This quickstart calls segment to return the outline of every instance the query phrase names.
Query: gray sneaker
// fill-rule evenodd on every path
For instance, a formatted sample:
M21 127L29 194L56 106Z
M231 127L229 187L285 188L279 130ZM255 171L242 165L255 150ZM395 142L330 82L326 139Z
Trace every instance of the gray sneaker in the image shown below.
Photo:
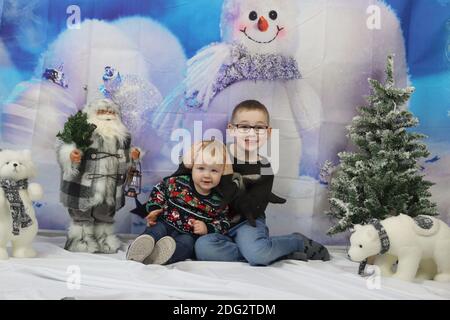
M129 247L126 256L126 260L131 260L142 263L153 251L155 246L155 242L154 238L149 235L141 235L132 242Z
M304 261L308 261L307 254L303 252L297 251L295 252L294 252L285 257L285 259L293 260Z
M303 242L304 248L303 252L306 256L306 259L311 260L318 260L327 261L331 260L330 255L326 247L319 243L299 233L294 233L294 235L300 238Z
M169 236L165 236L156 242L153 252L142 262L147 265L152 264L162 265L168 262L173 255L175 251L176 247L176 243L174 239Z

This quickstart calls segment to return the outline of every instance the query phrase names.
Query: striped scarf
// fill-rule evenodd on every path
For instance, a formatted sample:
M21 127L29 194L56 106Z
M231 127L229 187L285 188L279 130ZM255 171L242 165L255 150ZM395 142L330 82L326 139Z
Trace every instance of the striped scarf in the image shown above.
M28 227L33 223L30 217L26 212L24 204L19 194L19 190L24 190L28 188L28 181L27 179L16 181L5 179L0 180L0 185L4 191L7 199L10 204L10 209L12 217L13 234L18 236L20 232L20 228L24 228Z
M390 247L390 241L386 231L378 219L373 219L368 223L372 225L373 225L378 232L381 244L381 250L379 254L381 255L389 251ZM366 259L360 263L359 267L358 274L362 276L366 276L365 271L366 266L368 262L368 259Z

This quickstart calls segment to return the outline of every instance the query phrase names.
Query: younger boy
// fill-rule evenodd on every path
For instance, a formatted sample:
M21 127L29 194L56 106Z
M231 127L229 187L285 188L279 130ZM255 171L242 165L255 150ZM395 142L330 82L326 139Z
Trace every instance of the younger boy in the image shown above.
M226 149L224 145L216 141L201 142L200 148L194 156L194 162L192 170L192 174L168 177L155 186L146 205L146 213L141 216L147 220L148 226L143 235L139 236L130 246L127 253L127 260L132 260L146 264L169 264L188 259L192 257L194 250L194 243L198 237L210 233L224 233L230 228L230 222L227 217L228 207L221 194L216 188L225 173L223 184L232 183L231 166L226 169Z

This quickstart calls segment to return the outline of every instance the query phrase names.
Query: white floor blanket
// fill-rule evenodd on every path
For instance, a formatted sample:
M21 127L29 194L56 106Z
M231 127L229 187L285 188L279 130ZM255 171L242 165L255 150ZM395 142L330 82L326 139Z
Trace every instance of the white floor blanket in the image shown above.
M332 251L333 260L327 263L312 261L308 263L290 260L276 263L269 267L252 267L244 263L232 263L187 261L168 266L148 266L124 260L124 251L114 255L75 254L63 250L64 237L38 237L34 246L40 254L36 259L10 259L6 261L0 261L0 299L61 299L69 296L78 299L252 299L450 299L450 284L430 281L419 283L408 283L393 279L383 278L378 289L374 282L356 275L358 264L348 261L343 251Z

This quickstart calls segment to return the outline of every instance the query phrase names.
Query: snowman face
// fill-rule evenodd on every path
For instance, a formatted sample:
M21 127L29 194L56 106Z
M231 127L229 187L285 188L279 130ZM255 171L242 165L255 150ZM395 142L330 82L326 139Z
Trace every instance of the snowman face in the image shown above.
M222 19L222 27L224 40L230 42L235 42L243 44L251 53L279 53L287 55L294 55L296 44L295 37L296 33L295 28L296 22L294 5L292 4L293 0L230 0L224 4L224 13Z

